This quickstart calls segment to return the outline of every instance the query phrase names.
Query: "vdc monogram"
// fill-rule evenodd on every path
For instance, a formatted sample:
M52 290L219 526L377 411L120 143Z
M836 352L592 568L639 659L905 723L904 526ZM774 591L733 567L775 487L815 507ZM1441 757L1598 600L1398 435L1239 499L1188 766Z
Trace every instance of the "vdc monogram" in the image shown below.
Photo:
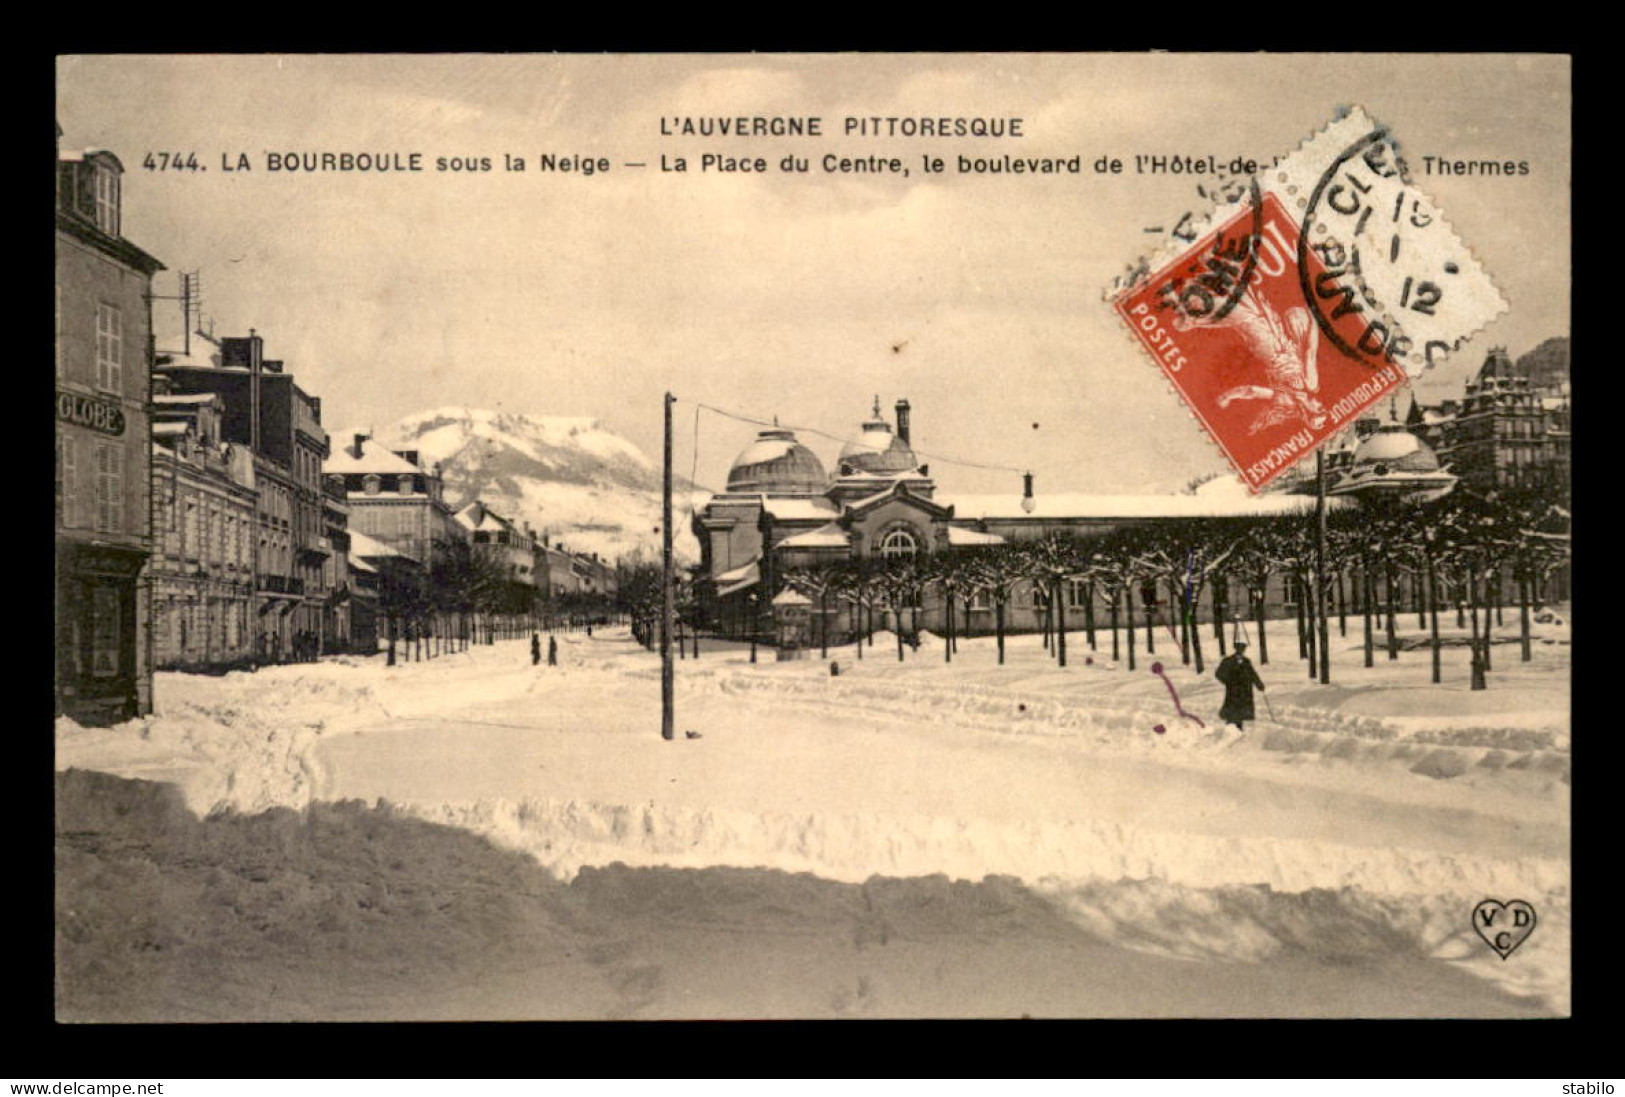
M1537 920L1534 908L1525 901L1515 900L1504 903L1487 899L1480 902L1473 910L1473 925L1479 935L1504 961L1533 933Z

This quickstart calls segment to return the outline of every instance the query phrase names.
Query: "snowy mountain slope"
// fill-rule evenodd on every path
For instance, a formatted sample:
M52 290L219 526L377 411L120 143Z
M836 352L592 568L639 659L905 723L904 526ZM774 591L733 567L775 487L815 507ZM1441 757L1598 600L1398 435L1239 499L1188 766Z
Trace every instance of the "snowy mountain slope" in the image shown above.
M448 502L458 509L477 497L505 516L528 523L574 551L594 552L609 560L637 553L657 556L660 549L661 472L636 446L591 418L530 415L448 405L416 413L372 430L336 432L333 445L348 445L354 433L368 433L395 450L417 450L424 464L441 463ZM687 481L675 480L677 555L696 560L699 551L687 527Z

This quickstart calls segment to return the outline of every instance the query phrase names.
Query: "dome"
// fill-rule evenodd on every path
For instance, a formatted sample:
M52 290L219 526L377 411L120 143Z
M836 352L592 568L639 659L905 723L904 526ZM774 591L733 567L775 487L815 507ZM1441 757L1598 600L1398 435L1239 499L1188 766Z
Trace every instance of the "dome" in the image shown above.
M839 460L842 467L849 466L865 472L883 475L912 471L918 463L909 445L895 434L888 423L877 415L862 425L862 434L846 443L841 452Z
M1440 470L1439 462L1432 448L1399 423L1389 423L1362 441L1354 451L1353 466L1381 465L1390 471L1409 472L1431 472Z
M771 428L760 432L755 440L741 452L735 460L728 476L728 492L820 492L827 486L828 477L818 457L809 449L798 442L793 432L787 429Z

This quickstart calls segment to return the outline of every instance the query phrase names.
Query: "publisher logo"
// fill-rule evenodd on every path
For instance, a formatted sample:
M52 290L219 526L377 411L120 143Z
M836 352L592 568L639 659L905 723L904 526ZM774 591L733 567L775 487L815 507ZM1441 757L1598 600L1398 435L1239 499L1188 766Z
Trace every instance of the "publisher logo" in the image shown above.
M1504 903L1486 898L1474 908L1472 917L1474 930L1505 961L1534 931L1537 919L1534 907L1522 900L1515 900Z

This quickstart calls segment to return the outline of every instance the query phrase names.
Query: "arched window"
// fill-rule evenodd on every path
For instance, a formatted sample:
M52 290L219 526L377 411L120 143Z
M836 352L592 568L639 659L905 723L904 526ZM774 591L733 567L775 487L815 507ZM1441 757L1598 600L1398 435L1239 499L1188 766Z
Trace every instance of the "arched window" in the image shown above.
M375 474L369 474L364 479L364 489L367 495L374 495L379 493L381 486L381 480L379 476Z
M918 553L918 545L913 535L906 530L898 529L887 533L882 537L879 547L879 555L886 558L911 557Z
M397 490L400 495L408 495L412 494L413 488L413 477L409 475L403 475L398 478L397 485Z

